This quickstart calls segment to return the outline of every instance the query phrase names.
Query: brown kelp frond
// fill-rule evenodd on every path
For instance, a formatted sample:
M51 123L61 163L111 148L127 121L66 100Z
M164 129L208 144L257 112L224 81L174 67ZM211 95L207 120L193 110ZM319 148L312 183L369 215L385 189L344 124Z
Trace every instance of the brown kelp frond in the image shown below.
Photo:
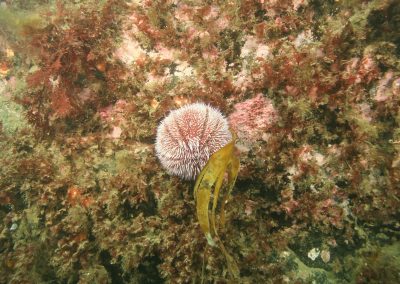
M194 189L194 193L196 201L197 214L200 226L206 237L209 245L214 246L218 245L222 251L227 261L229 274L234 278L238 278L240 272L235 261L232 256L228 253L218 235L218 225L223 226L225 221L224 212L224 205L228 199L237 177L239 169L239 161L234 152L235 148L236 134L232 133L233 138L232 141L213 154L197 178ZM217 223L215 211L217 207L221 189L226 171L228 174L228 179L224 194L222 198L221 209L219 216L219 223ZM213 194L211 214L209 212L210 199Z

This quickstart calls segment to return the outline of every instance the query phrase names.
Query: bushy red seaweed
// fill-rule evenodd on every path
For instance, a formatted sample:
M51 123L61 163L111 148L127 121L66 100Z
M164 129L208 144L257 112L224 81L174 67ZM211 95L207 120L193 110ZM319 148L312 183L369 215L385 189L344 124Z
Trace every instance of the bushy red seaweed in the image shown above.
M240 120L262 114L260 125L245 125L251 143L239 144L241 167L232 198L225 206L227 226L219 232L223 243L238 263L242 283L367 283L375 280L393 284L399 265L388 265L387 260L396 262L399 241L400 175L400 77L398 1L321 1L317 0L185 2L167 1L129 1L110 0L100 4L92 0L78 6L58 1L45 27L26 26L27 45L18 47L15 58L7 60L7 66L15 65L0 82L0 91L12 92L11 75L28 85L12 94L23 106L30 126L10 134L0 127L0 260L0 283L54 282L95 283L229 283L226 261L219 251L208 246L197 223L191 183L167 175L155 157L154 144L157 123L173 109L192 102L203 101L221 109L227 115L241 111ZM269 121L268 110L274 117Z
M48 14L50 21L45 27L25 27L25 35L28 39L27 50L31 56L35 58L36 65L26 79L30 91L20 100L28 109L28 119L40 128L48 129L50 124L55 120L88 115L90 109L95 109L108 101L112 101L115 95L111 93L116 90L118 82L125 72L121 65L109 59L115 46L115 39L120 29L121 17L126 6L123 1L114 0L98 6L84 5L78 8L67 8L61 1L57 2L55 14Z

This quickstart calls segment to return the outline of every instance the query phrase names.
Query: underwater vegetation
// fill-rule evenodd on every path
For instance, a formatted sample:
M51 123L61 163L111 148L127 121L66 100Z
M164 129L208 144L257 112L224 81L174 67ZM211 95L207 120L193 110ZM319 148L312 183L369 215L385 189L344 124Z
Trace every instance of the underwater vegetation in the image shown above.
M211 155L207 163L197 177L194 189L194 194L196 201L196 208L199 224L207 239L208 244L212 246L219 246L226 258L229 272L232 278L238 279L240 272L235 261L226 250L217 232L217 228L220 224L222 228L225 224L225 205L230 197L233 188L238 174L240 164L239 160L235 155L235 144L237 137L233 132L232 141ZM226 172L227 174L227 185L220 203L220 214L216 216L216 211L221 188ZM213 195L212 202L211 215L209 208L211 197ZM218 224L215 216L219 217Z
M7 1L0 4L0 283L236 283L397 283L399 274L400 188L400 3L395 0L362 0L334 1L311 0L257 1L77 1L47 0ZM173 111L198 101L222 111L238 138L230 137L198 170L197 182L170 175L159 161L155 145L158 125Z

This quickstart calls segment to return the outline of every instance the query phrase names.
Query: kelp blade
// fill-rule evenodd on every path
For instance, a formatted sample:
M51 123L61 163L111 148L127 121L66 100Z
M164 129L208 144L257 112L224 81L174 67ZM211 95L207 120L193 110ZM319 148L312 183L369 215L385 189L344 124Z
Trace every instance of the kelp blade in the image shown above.
M200 226L206 236L209 244L213 246L215 245L210 228L209 207L210 198L211 198L212 187L216 184L216 187L214 191L214 200L215 208L218 197L219 191L222 184L224 174L231 159L234 147L234 141L232 141L212 155L206 165L202 170L197 178L194 190L197 214ZM210 221L215 224L215 220Z
M224 206L228 199L234 186L239 170L239 160L234 154L236 136L233 133L233 138L231 142L212 155L206 165L200 173L196 181L194 192L196 203L197 214L200 226L206 237L209 245L215 246L217 241L226 259L228 270L231 276L236 279L239 278L240 271L234 259L226 250L218 235L215 212L217 207L220 192L224 178L225 173L228 172L228 184L222 200L219 223L224 225L225 221ZM212 193L213 195L213 200L211 212L211 217L209 214L209 205ZM212 192L213 185L215 190Z
M198 219L199 221L200 226L204 233L206 237L208 242L210 246L215 246L215 243L212 237L210 230L208 209L211 192L206 188L200 188L197 192L196 199L197 207L196 205Z
M224 195L223 199L222 200L220 214L220 222L221 226L225 226L225 205L227 202L231 194L231 192L235 184L237 176L239 171L240 163L239 159L235 156L232 156L231 162L228 166L228 180L227 191Z

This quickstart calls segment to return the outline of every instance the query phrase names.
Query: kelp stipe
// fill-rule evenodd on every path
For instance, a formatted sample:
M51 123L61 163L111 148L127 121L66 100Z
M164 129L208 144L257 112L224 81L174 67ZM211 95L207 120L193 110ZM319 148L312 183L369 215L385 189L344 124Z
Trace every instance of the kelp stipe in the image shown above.
M239 170L239 160L234 153L237 136L232 130L232 141L213 154L210 158L205 166L197 177L194 189L194 194L196 202L196 210L200 226L205 235L210 246L218 246L221 250L226 258L229 272L232 278L239 278L239 269L234 259L226 250L218 234L218 226L224 226L225 221L224 206L228 199L234 186ZM219 220L216 220L216 210L221 189L224 179L225 173L227 173L227 185L223 194L221 206L220 207ZM209 208L211 196L213 196L211 214Z

